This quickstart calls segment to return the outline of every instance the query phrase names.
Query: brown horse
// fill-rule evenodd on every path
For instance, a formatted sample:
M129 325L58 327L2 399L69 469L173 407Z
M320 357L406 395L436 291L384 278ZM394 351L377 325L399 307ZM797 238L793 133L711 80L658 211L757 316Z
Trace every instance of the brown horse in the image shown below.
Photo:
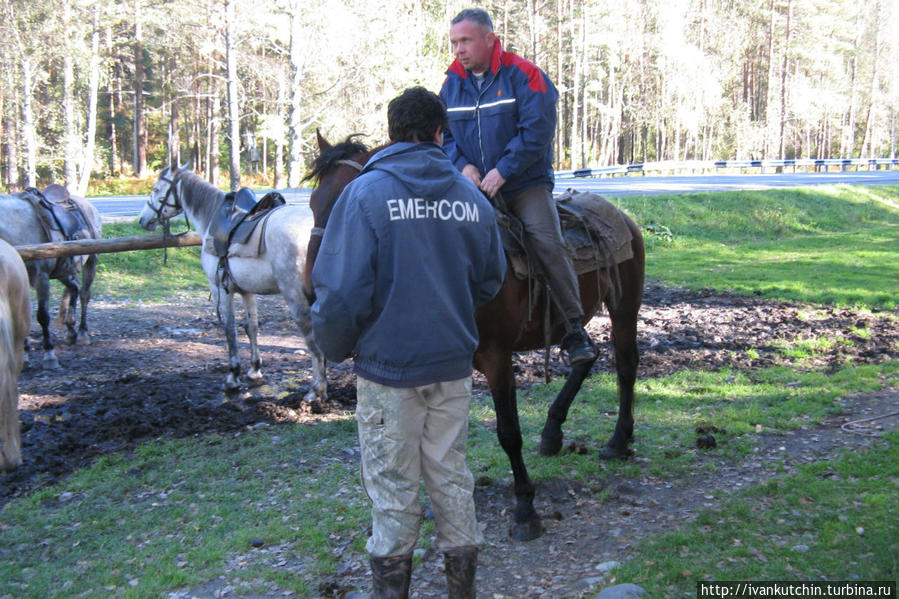
M18 403L17 378L23 366L24 354L24 343L30 327L30 303L28 274L24 263L16 250L8 243L0 239L0 471L12 470L21 464L20 433L17 409Z
M513 473L516 504L510 535L517 540L530 540L541 536L543 528L533 504L535 488L528 475L522 455L522 439L517 409L516 391L512 360L512 352L543 348L547 339L544 329L545 292L534 306L529 306L529 283L507 272L503 286L495 299L475 314L481 341L474 358L474 367L486 376L494 401L499 442L509 457ZM632 234L633 258L610 270L600 267L579 277L580 293L586 321L593 317L604 302L610 316L618 377L619 413L614 433L601 454L603 458L624 458L630 455L629 445L633 435L634 387L638 363L637 332L637 316L642 301L645 251L640 230L627 215L622 215ZM311 294L311 271L320 246L321 236L334 204L344 187L355 177L378 148L370 150L350 137L334 146L318 135L320 153L308 178L318 182L309 200L319 235L310 238L305 273L306 292ZM561 450L563 436L561 425L565 422L570 405L592 366L592 362L572 368L564 386L549 409L541 440L541 453L552 456ZM548 333L552 343L558 343L565 331L559 326Z

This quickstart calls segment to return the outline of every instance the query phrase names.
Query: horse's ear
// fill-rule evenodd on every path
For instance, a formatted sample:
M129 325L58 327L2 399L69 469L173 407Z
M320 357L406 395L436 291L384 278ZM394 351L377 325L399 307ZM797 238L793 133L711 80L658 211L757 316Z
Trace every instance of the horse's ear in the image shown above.
M331 147L331 144L323 137L318 129L316 129L317 142L319 147L320 153Z
M177 168L180 170L190 170L192 166L192 160L189 159L189 160L179 167Z

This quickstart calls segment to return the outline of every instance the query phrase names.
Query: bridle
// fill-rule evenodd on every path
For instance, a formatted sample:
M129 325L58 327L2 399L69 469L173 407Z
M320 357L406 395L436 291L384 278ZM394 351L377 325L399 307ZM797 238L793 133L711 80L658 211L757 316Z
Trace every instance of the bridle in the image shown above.
M177 191L177 183L174 177L169 178L166 174L162 174L158 180L168 183L169 186L161 202L155 208L151 203L152 195L147 201L147 205L154 213L158 222L162 224L164 238L170 237L170 217L163 214L163 211L167 208L171 208L175 209L176 213L183 211L183 205ZM167 259L168 247L164 248L164 256L163 263L167 265ZM190 223L185 211L185 219L187 223L188 229L190 229Z
M362 171L364 167L362 163L349 159L342 159L334 161L334 165L343 165L348 166L354 169L358 172ZM314 237L322 237L324 233L324 227L317 226L312 228L310 235Z
M174 177L170 178L164 174L160 176L160 181L167 182L169 186L161 202L155 207L151 204L151 199L147 199L147 205L154 213L157 220L163 224L166 232L168 232L168 222L170 217L164 216L163 211L167 208L172 208L181 211L183 208L180 199L177 194L177 185ZM172 201L169 201L170 197Z

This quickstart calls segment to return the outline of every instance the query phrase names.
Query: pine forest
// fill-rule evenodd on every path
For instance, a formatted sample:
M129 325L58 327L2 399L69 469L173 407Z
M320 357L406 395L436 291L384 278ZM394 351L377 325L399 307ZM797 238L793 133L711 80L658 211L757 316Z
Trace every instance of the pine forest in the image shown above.
M93 181L119 177L147 178L171 162L185 163L219 185L233 188L250 180L277 187L298 187L317 151L316 130L333 142L357 133L368 146L386 141L386 103L406 87L419 84L438 92L452 58L448 38L450 19L469 4L434 0L1 0L0 182L7 191L57 181L84 195ZM538 64L560 89L555 151L557 169L567 169L660 160L896 157L899 139L899 0L511 0L484 2L504 47Z

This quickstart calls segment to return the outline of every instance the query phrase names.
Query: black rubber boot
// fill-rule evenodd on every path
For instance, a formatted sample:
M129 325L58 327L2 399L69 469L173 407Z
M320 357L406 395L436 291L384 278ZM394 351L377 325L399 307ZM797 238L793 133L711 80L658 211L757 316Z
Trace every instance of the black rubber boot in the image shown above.
M445 568L449 591L448 599L475 599L475 577L478 551L478 547L460 547L445 551Z
M380 558L370 556L370 564L372 572L373 588L372 599L408 599L412 568L412 553L405 555Z
M568 353L569 363L572 367L594 361L597 357L597 352L589 336L578 319L569 323L569 327L568 332L562 340L561 347Z

